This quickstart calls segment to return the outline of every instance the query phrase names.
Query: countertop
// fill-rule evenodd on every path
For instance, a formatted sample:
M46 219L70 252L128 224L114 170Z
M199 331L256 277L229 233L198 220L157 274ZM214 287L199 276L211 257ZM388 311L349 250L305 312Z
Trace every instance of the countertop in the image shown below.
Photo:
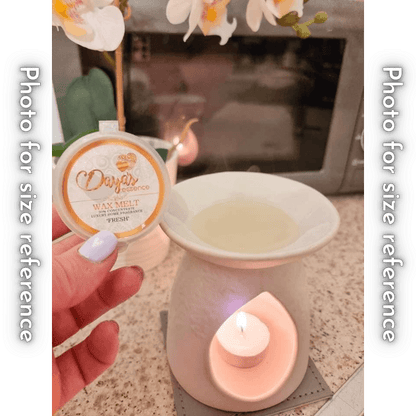
M120 326L120 350L114 365L63 407L56 415L61 416L113 416L117 415L176 416L169 370L160 323L159 311L168 309L171 286L184 251L172 242L167 258L157 267L146 273L145 280L138 294L102 317L92 325L85 328L55 351L58 355L70 346L79 342L87 336L98 322L109 319L116 320ZM362 195L329 197L341 216L341 226L335 238L325 247L316 253L304 259L310 291L311 321L311 335L310 356L333 392L337 391L363 362L364 348L364 310L363 306L364 284L363 278L364 260L364 199ZM325 400L280 414L286 416L302 415L312 416L324 405Z

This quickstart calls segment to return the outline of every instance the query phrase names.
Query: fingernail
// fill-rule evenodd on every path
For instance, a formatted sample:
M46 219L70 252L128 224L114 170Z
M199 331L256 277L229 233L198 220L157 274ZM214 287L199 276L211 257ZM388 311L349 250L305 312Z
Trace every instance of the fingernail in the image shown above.
M95 263L99 263L103 261L111 255L115 249L117 245L117 239L114 234L109 231L104 230L99 232L91 237L82 245L78 251L80 255L90 261Z
M119 324L115 321L110 321L113 325L115 328L117 333L119 334L120 330Z
M145 274L145 273L143 269L139 266L135 265L131 266L130 267L138 271L139 275L140 273L142 277L144 280Z

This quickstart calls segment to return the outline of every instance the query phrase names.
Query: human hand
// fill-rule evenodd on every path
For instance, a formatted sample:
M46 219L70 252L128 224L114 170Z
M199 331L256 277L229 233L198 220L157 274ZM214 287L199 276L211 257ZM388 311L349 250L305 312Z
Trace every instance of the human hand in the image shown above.
M52 306L52 333L53 347L57 346L103 314L126 300L137 292L142 284L144 273L140 267L125 267L110 272L117 258L116 237L109 232L105 231L97 234L86 241L75 235L69 237L53 245L52 286L53 293ZM118 337L119 327L115 321L104 321L95 327L91 333L85 340L56 358L52 350L53 412L57 410L114 363L119 347ZM61 220L53 206L53 241L70 231Z

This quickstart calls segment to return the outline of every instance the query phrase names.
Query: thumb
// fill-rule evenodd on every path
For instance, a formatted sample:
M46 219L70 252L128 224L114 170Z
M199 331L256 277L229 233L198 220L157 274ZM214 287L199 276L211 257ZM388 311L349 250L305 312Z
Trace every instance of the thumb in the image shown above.
M114 234L108 231L101 231L91 237L81 245L78 245L63 253L54 257L52 267L53 280L52 284L53 292L53 312L73 307L85 299L94 292L107 277L117 258L117 239Z

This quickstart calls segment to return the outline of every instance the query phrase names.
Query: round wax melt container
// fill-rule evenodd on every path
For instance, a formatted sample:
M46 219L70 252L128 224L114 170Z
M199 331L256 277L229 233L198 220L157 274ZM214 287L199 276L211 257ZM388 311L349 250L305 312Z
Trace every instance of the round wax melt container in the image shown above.
M160 155L144 140L139 137L113 129L105 129L100 122L100 132L89 134L74 142L61 156L54 171L53 196L54 203L62 219L70 229L82 237L87 238L102 230L108 230L115 234L121 244L130 242L151 232L159 223L168 199L171 185L167 169Z

